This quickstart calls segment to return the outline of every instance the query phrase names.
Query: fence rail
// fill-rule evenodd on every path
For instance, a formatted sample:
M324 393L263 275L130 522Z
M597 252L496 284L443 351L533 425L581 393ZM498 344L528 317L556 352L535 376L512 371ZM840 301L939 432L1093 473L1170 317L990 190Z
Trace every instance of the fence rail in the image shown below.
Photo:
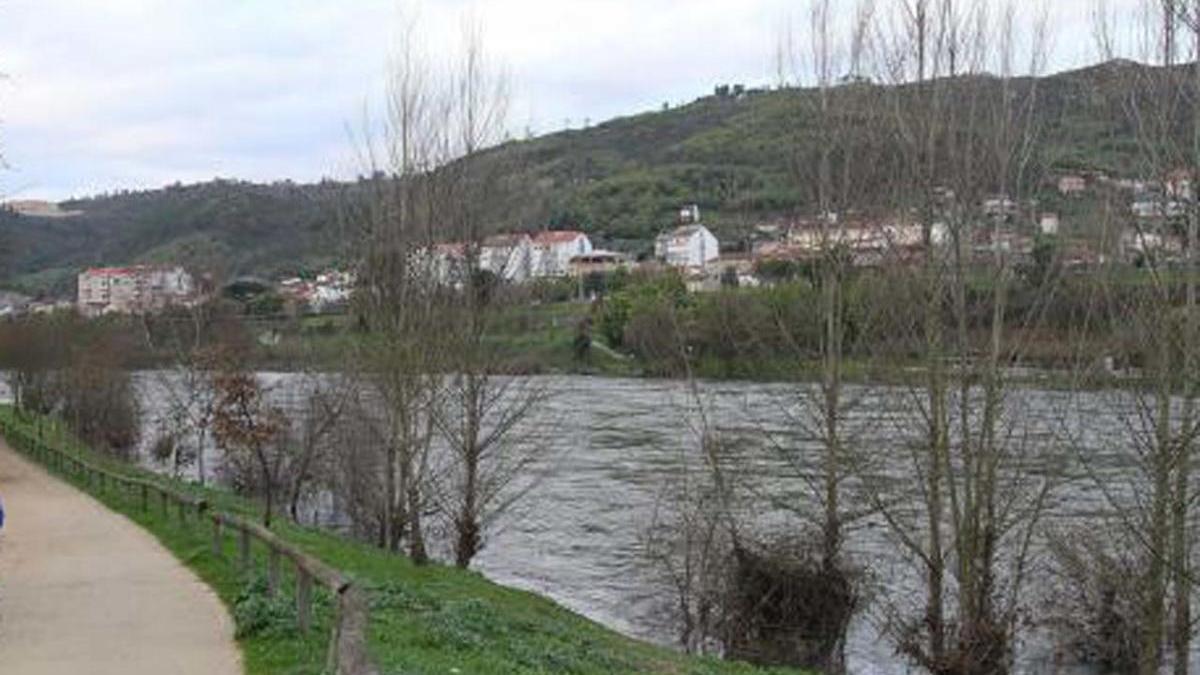
M253 546L256 542L266 550L268 590L272 596L282 592L284 560L291 564L295 581L294 596L298 628L306 635L312 628L313 585L317 583L328 589L335 600L335 614L327 655L327 671L339 675L373 675L377 672L366 651L368 604L361 590L352 579L320 560L294 547L261 525L237 515L217 510L204 499L186 494L154 481L125 476L95 465L44 441L40 426L35 434L0 417L0 433L14 448L51 469L82 483L90 490L105 494L119 489L138 501L142 512L158 507L165 516L174 511L179 524L183 525L194 519L198 524L206 520L212 525L212 555L225 560L224 532L235 533L237 542L237 563L242 571L249 572L254 564Z

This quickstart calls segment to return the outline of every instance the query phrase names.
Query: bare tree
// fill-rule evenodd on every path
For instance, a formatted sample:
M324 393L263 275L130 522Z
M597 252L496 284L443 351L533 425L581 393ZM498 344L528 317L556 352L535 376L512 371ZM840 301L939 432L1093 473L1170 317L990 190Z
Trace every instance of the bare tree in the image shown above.
M396 550L404 539L411 557L419 563L428 557L423 513L436 509L451 521L456 563L466 567L483 544L484 531L522 490L507 490L531 464L533 446L517 440L525 437L528 418L541 399L540 389L525 381L503 377L506 368L487 336L514 294L501 281L511 263L484 256L485 242L498 225L485 216L505 174L487 150L507 138L508 77L488 64L479 27L466 23L461 53L449 71L433 67L417 41L418 31L409 23L392 66L386 121L377 143L368 143L364 161L374 170L363 206L348 215L358 232L360 268L357 307L371 333L360 359L362 378L381 408L379 435L384 448L383 545Z
M496 251L508 256L520 255L520 249L495 249L485 258L485 243L500 224L489 220L488 212L508 169L484 151L507 139L509 87L507 74L489 63L480 26L468 22L464 28L464 45L451 80L449 103L446 109L449 155L465 158L445 165L440 170L437 203L447 208L440 213L449 225L448 232L460 244L459 273L450 301L442 308L448 330L442 335L447 376L434 420L446 447L448 460L439 469L438 499L455 535L454 556L457 566L467 567L484 544L487 529L529 489L532 467L541 450L531 418L547 397L544 388L534 381L511 376L505 360L489 337L498 320L521 295L503 281L515 261L494 259Z
M1132 573L1113 586L1112 594L1131 598L1125 619L1136 637L1127 660L1141 673L1158 673L1166 645L1170 642L1173 671L1187 674L1194 628L1191 532L1194 527L1194 455L1198 430L1196 400L1200 393L1195 348L1200 322L1196 306L1198 210L1195 191L1200 173L1200 120L1195 107L1200 86L1200 64L1180 66L1180 54L1188 50L1200 56L1200 7L1183 0L1154 0L1140 3L1142 30L1141 57L1152 65L1112 69L1111 80L1138 146L1137 171L1154 189L1151 212L1105 224L1120 227L1120 240L1135 253L1140 270L1134 283L1118 261L1094 278L1097 318L1118 341L1119 360L1134 367L1105 400L1108 412L1121 429L1103 442L1135 468L1116 486L1081 453L1083 465L1110 507L1109 519L1120 529L1120 540L1134 545L1129 553L1099 546L1104 556L1124 555ZM1112 18L1102 5L1095 11L1099 49L1109 60L1116 57ZM1088 446L1076 431L1074 438L1082 451ZM1072 556L1060 555L1060 562L1069 567Z
M901 336L891 360L917 353L921 383L906 385L907 431L898 427L898 436L910 438L907 470L916 489L907 497L873 496L883 520L920 569L925 593L923 616L912 618L893 608L892 625L902 651L924 668L934 673L996 673L1009 671L1033 536L1054 476L1031 474L1032 460L1048 449L1030 444L1008 385L1007 366L1022 359L1024 334L1039 323L1054 286L1039 289L1040 300L1015 317L1007 301L1014 284L1013 265L1004 243L1009 221L1019 217L1019 203L1036 182L1036 80L1014 77L1017 32L1015 8L1011 5L994 17L983 3L948 0L911 0L899 3L892 31L884 37L884 69L891 79L896 139L905 162L896 202L902 218L913 218L921 229L922 263L911 268L897 267L895 289L908 295L905 306L892 303L891 331ZM1030 39L1030 72L1037 74L1045 54L1043 25L1035 24ZM914 513L903 505L914 498L920 506ZM986 68L997 74L992 79L978 77ZM873 490L876 482L869 473L863 477Z
M235 466L242 461L254 467L254 472L240 472L240 477L248 482L254 480L252 487L258 490L264 498L263 525L271 527L277 494L282 485L281 476L287 447L283 437L287 421L283 411L270 403L258 376L248 370L240 360L233 357L226 357L214 377L216 396L213 418L213 432L215 440L228 454L228 461Z

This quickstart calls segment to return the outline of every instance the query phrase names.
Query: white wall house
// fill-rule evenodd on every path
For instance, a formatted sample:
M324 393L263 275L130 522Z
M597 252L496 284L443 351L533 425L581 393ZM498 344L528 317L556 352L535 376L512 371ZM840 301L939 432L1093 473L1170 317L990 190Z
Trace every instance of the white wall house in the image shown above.
M479 268L487 271L506 281L521 283L532 277L532 238L526 234L499 234L487 238L479 250Z
M1127 257L1141 254L1158 255L1170 255L1180 253L1183 247L1182 242L1178 237L1169 234L1142 229L1133 228L1124 230L1120 239L1120 246L1123 253Z
M719 258L719 241L704 225L694 224L682 226L658 236L655 245L655 255L669 266L685 268L702 268Z
M157 311L171 305L184 303L192 299L194 292L194 284L191 275L180 266L140 265L131 267L97 268L88 269L77 277L77 307L82 315L93 317L111 313L137 314Z
M575 231L546 231L535 234L531 241L531 272L534 277L555 277L568 275L570 269L570 262L573 257L587 255L593 251L592 243L585 233Z

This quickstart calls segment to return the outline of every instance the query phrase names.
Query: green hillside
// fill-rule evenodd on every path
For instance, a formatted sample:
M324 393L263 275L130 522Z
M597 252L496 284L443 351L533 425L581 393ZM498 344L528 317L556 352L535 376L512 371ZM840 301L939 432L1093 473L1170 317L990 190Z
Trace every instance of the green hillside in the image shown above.
M589 128L507 143L475 161L503 161L509 168L506 191L489 210L498 228L581 227L602 244L637 253L648 251L653 234L671 222L680 204L696 202L704 209L706 222L727 242L737 241L746 224L810 208L810 197L796 170L823 141L811 123L812 90L751 91L742 96L707 96L682 107L617 119ZM74 274L83 266L165 260L219 267L223 273L269 276L327 264L345 255L347 238L338 222L339 206L356 195L352 183L258 185L231 180L114 194L66 202L62 208L83 211L76 218L50 219L0 212L0 238L7 252L3 284L29 292L71 293ZM1124 97L1117 85L1134 72L1152 77L1161 72L1122 61L1036 80L1018 80L1014 87L1037 87L1039 142L1033 176L1045 176L1059 168L1093 168L1119 175L1137 174L1137 151L1123 107ZM891 170L886 148L877 148L875 166L882 177ZM855 111L853 123L867 125L887 110ZM962 86L996 86L990 78L963 79Z

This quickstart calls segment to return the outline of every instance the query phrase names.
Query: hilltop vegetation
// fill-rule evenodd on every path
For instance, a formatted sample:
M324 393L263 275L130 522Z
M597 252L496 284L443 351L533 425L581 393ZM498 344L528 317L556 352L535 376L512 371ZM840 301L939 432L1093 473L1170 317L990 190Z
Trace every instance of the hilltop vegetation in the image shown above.
M787 89L706 96L684 106L617 119L591 127L507 143L472 160L505 163L507 181L488 211L497 228L575 227L589 232L600 244L636 253L648 253L652 236L671 222L680 204L696 202L726 246L738 246L749 224L811 209L812 199L800 168L823 140L810 123L813 90ZM263 185L218 179L202 184L104 195L67 201L60 207L83 215L52 219L0 211L0 231L8 254L3 276L7 285L26 292L68 294L73 290L74 274L84 266L166 260L212 267L227 275L295 273L335 262L345 253L348 238L339 220L340 206L356 198L355 183L324 182L307 186L285 182ZM1039 146L1030 172L1031 193L1051 199L1043 180L1058 170L1096 169L1120 176L1139 174L1139 155L1119 85L1132 75L1156 77L1163 71L1126 62L1115 62L1044 78L1011 80L1011 87L1037 87ZM865 129L890 112L880 105L869 111L845 110L847 117ZM885 182L890 171L887 147L873 151L880 161L876 174ZM961 80L960 86L997 87L999 80L978 77Z

